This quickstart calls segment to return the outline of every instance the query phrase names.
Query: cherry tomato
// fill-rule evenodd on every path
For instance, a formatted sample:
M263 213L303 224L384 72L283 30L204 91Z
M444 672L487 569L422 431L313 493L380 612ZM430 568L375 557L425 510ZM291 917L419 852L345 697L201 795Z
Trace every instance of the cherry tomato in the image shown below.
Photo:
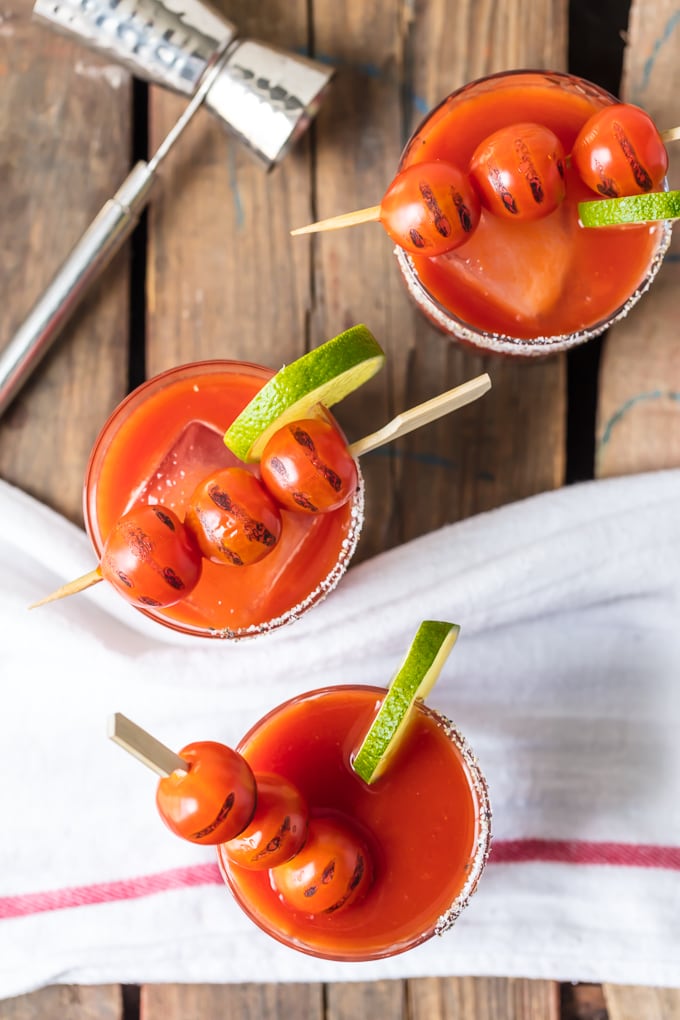
M186 524L194 533L203 555L213 563L241 566L253 564L269 554L278 542L282 525L280 513L275 501L256 477L244 468L230 467L219 471L203 480L192 494L186 512Z
M481 212L479 199L465 174L457 166L439 161L412 164L397 175L384 195L380 205L380 221L388 234L396 244L410 253L431 256L443 254L456 248L469 238L479 222Z
M333 818L319 817L310 820L307 840L298 854L290 861L272 870L271 875L272 883L283 900L295 909L311 914L333 913L359 901L366 893L372 881L372 867L366 844L350 826Z
M668 155L660 135L651 118L642 110L634 105L619 103L603 109L586 121L574 144L571 160L583 180L590 188L606 197L619 197L645 193L659 188L668 170Z
M178 752L188 765L188 771L176 771L158 781L156 798L157 808L165 824L177 835L191 842L212 845L230 840L244 829L252 819L256 804L256 785L255 778L246 760L234 750L216 741L193 742Z
M143 505L131 511L118 521L107 538L99 566L101 573L127 601L137 606L162 607L174 605L190 594L200 579L202 568L201 553L192 535L172 510L158 505Z
M266 773L256 773L257 805L251 822L238 836L225 844L225 851L233 862L247 869L264 870L283 864L299 852L307 837L308 813L306 802L297 788L283 777Z
M474 151L470 164L470 175L479 192L482 203L489 211L498 216L518 220L535 220L547 216L557 208L565 197L565 162L562 144L554 133L542 124L520 123L502 128L488 136Z
M286 509L311 513L328 512L336 509L347 501L356 489L358 482L357 467L341 434L332 423L320 418L294 421L284 426L276 432L265 446L260 463L262 480L277 501Z

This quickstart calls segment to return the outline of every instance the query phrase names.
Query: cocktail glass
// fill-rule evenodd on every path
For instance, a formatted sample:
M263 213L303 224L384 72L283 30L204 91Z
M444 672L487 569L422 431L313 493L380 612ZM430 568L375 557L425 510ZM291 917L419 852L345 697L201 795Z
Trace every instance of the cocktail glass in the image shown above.
M99 558L106 538L118 519L137 505L148 503L170 507L183 519L185 506L198 483L215 470L242 463L222 443L225 430L274 372L258 365L235 361L205 361L172 368L143 383L116 408L96 439L87 467L84 488L84 524ZM363 482L360 471L358 488L349 503L330 513L312 515L283 512L283 531L276 548L261 561L246 567L220 566L205 560L199 586L182 602L166 608L140 608L140 612L169 628L193 636L239 639L269 632L301 616L336 586L353 556L363 521Z
M305 796L312 817L327 816L344 819L362 835L371 855L375 877L364 898L343 910L309 915L286 904L274 890L268 870L249 870L230 861L224 845L217 847L223 877L243 910L262 929L284 945L317 957L346 961L376 959L401 953L450 928L466 905L482 874L489 853L491 814L486 781L466 740L447 718L418 701L406 735L382 776L369 786L352 771L351 760L373 720L386 692L381 687L340 685L309 692L284 703L260 720L237 746L255 772L275 773L290 780Z
M564 351L597 336L627 314L652 283L670 242L671 228L668 222L609 228L583 228L578 221L577 203L598 198L581 180L566 159L566 198L555 211L542 220L512 222L484 212L475 233L460 248L439 257L411 256L399 247L395 251L397 262L411 298L428 319L443 332L469 346L487 352L534 357ZM559 138L568 156L583 123L600 109L618 100L595 84L566 73L518 70L481 78L452 93L427 116L414 133L401 156L400 169L420 161L445 160L465 169L476 147L493 132L508 125L531 121L549 127Z

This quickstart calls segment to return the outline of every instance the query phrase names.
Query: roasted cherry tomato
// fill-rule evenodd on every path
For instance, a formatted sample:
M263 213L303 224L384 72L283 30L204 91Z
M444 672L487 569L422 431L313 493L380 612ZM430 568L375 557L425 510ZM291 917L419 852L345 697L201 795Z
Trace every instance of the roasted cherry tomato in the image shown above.
M256 477L244 468L232 467L220 470L204 479L194 491L187 507L185 519L187 525L194 533L203 555L214 563L241 566L252 564L260 560L272 551L280 536L282 524L280 512L273 498Z
M433 256L451 251L466 241L478 225L481 212L479 199L467 176L457 166L444 162L437 161L412 164L397 175L381 201L379 219L387 233L396 244L410 253Z
M283 900L295 909L310 914L333 913L359 901L366 893L372 881L372 865L366 844L348 824L331 817L319 817L310 819L307 840L299 853L291 860L271 871L272 883Z
M118 521L107 538L99 566L101 573L127 601L137 606L156 607L171 606L189 595L200 579L202 568L201 553L193 536L173 511L159 505L143 505L131 511Z
M618 103L604 108L587 120L576 139L571 156L572 163L585 183L592 189L606 197L618 197L635 195L659 189L668 169L668 155L662 139L652 119L640 108L630 104Z
M557 208L565 196L565 162L562 144L554 133L543 125L531 123L517 123L500 129L488 136L474 151L470 164L470 175L481 197L482 205L495 215L516 220L535 220L547 216Z
M319 418L295 421L287 424L276 432L265 446L260 463L262 480L277 501L286 509L311 513L328 512L336 509L345 503L355 491L358 483L357 467L340 432L331 422Z
M159 780L156 797L157 808L166 825L177 835L191 842L205 844L218 844L234 838L251 822L256 806L256 783L252 770L244 758L228 746L212 741L190 743L178 753L187 762L188 772L178 770Z
M256 773L257 805L251 822L238 836L226 843L224 848L231 861L247 869L262 870L275 867L287 861L299 852L307 837L308 813L306 802L296 786L283 777L267 773Z

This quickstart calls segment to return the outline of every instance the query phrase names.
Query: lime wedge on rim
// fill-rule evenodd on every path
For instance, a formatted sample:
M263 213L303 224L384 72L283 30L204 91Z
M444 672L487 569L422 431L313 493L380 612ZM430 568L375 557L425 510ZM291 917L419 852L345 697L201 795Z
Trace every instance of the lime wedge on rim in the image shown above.
M423 700L433 687L447 658L455 643L460 630L459 625L437 621L423 621L420 625L402 663L392 681L380 708L359 749L352 761L352 769L367 783L372 783L384 772L402 740L416 701Z
M313 410L319 403L328 408L337 403L372 377L385 363L385 355L375 338L365 325L359 323L280 369L263 387L236 418L224 435L224 442L231 451L243 461L258 461L270 436L289 421L313 416Z
M582 202L578 205L579 218L584 227L601 227L641 223L662 220L680 219L680 191L666 191L664 192L652 192L630 196Z

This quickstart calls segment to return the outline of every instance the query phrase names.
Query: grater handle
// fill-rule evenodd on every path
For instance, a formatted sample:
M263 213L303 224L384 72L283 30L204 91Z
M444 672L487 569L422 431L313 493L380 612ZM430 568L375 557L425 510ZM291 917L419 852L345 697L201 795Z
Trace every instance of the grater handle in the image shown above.
M138 223L154 180L154 171L145 161L140 161L135 166L113 197L107 201L75 246L55 276L6 347L0 353L0 415L4 412L47 351L88 287L118 251Z

